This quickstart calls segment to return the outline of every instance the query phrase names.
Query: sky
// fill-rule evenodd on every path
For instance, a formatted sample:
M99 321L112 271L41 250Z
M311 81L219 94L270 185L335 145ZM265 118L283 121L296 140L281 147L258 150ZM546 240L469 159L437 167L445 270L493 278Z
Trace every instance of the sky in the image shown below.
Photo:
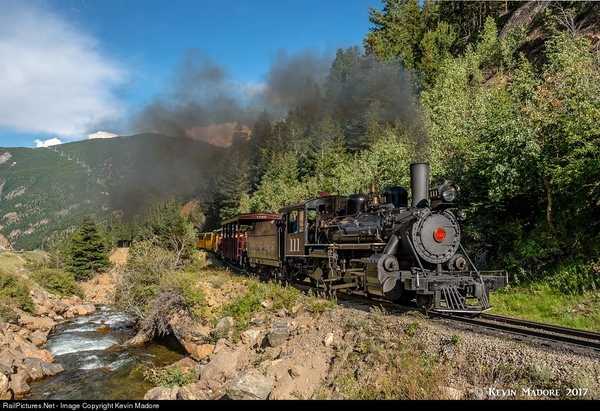
M361 45L370 27L368 8L382 9L382 0L0 0L0 147L41 147L93 138L105 138L151 132L195 138L226 147L237 121L251 127L257 114L265 110L284 114L309 80L322 84L338 49Z

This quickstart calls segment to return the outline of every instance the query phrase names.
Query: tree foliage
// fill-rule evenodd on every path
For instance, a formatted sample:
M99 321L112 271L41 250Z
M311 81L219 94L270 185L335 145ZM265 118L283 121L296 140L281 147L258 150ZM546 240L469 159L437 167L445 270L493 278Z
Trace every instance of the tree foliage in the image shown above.
M141 223L140 234L141 239L148 241L173 253L172 265L171 269L174 269L187 266L191 261L196 252L195 248L197 237L197 233L194 223L190 217L182 212L181 202L173 197L169 198L156 204L150 208L145 218Z
M66 245L65 262L66 269L74 275L77 281L84 281L94 276L95 274L107 271L112 265L109 259L109 249L98 225L93 217L86 216L83 221L82 226L68 238Z
M383 0L384 6L382 12L373 7L369 7L369 21L375 25L367 35L364 41L365 50L368 54L372 54L383 60L392 60L401 58L408 69L416 68L421 56L421 50L419 46L422 40L425 28L421 15L421 8L419 0Z

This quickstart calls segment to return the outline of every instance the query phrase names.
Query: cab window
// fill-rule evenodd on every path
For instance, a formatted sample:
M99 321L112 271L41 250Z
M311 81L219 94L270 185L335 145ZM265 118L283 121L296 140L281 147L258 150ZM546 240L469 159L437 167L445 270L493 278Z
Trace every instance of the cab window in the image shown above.
M295 211L291 211L288 215L288 224L287 229L288 233L296 233L298 230L298 210L293 210Z

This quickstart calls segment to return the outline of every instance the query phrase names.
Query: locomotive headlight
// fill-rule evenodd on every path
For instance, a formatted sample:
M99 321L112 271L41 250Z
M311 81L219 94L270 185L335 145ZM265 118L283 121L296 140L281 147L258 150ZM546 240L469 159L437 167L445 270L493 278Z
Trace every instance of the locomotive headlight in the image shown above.
M457 195L457 190L455 186L451 185L444 185L446 186L442 186L440 190L443 200L447 202L452 202L456 199Z
M447 184L436 186L429 190L429 194L431 202L440 201L447 203L452 203L456 198L460 190L457 184L451 183L453 184Z

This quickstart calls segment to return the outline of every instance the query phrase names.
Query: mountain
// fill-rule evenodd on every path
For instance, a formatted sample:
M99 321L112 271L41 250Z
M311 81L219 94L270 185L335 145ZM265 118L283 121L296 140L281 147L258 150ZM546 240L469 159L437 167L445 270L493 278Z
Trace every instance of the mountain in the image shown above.
M197 140L153 134L139 134L131 136L80 141L46 148L0 148L0 234L7 238L14 249L28 249L43 248L45 242L57 236L64 235L80 225L85 215L92 215L99 221L105 221L112 215L122 216L126 221L140 215L149 205L167 197L175 195L185 200L202 199L206 186L214 177L212 165L222 161L225 149Z

